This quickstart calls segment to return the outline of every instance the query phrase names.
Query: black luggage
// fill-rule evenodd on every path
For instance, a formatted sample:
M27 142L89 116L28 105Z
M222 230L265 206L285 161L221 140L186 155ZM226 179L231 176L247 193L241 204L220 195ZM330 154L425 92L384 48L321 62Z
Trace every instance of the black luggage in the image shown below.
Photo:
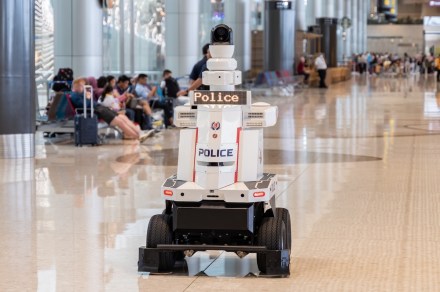
M84 112L81 114L77 112L75 116L75 145L78 146L86 145L88 144L93 146L98 144L98 122L97 117L94 113L93 106L93 88L90 86L84 86ZM90 99L91 108L88 115L87 103L87 99Z

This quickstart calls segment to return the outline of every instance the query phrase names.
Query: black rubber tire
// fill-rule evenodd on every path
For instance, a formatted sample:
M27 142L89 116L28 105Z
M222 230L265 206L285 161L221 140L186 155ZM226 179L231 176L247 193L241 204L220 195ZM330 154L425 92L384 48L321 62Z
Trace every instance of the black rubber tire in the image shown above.
M286 247L289 251L289 255L290 253L292 244L290 243L292 242L291 235L291 222L289 210L284 208L276 208L277 216L281 216L283 222L284 222L286 230L286 235L287 239L286 243Z
M167 215L159 214L151 217L148 227L146 244L147 248L156 248L158 244L172 244L173 240L173 237L171 225L171 217ZM170 271L174 266L176 258L175 256L175 252L161 252L159 258L159 271Z
M257 245L262 246L266 246L268 250L281 250L286 248L287 240L287 231L284 223L280 215L276 217L264 217L262 221L258 232ZM257 263L258 267L261 272L266 273L266 253L257 253Z

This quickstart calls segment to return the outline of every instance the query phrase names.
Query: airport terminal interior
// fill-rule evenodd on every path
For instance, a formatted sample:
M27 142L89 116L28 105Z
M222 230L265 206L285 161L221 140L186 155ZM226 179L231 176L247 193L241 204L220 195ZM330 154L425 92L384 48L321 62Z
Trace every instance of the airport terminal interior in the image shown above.
M23 89L30 88L29 95L12 97L32 110L27 118L26 110L9 113L11 99L0 100L0 149L0 260L0 291L361 291L440 291L440 255L439 179L440 145L440 1L414 0L307 0L285 1L244 0L133 0L96 1L81 0L17 0L0 2L0 21L5 28L30 21L35 23L35 48L3 46L0 55L0 92L4 96L12 91L6 89L14 72L6 58L13 55L25 65L29 54L35 57L35 65L29 65L34 82L24 78ZM169 68L184 94L175 98L174 106L188 102L188 90L193 84L189 76L194 65L203 57L202 47L212 39L211 28L224 23L233 29L234 55L243 80L235 89L252 92L252 103L263 102L278 107L277 125L264 128L263 153L259 158L264 164L264 171L278 176L277 207L289 209L291 226L290 275L273 277L260 272L256 253L250 253L242 258L233 252L210 250L189 254L171 270L159 273L138 271L139 247L145 246L150 218L163 212L165 203L161 188L167 178L176 174L179 159L180 123L168 125L163 108L152 108L151 116L144 114L152 124L140 132L139 139L128 139L121 129L99 121L99 145L77 145L73 114L68 112L70 99L49 118L48 113L56 95L53 86L60 68L73 68L74 79L62 80L74 89L75 79L84 77L148 75L149 88L160 87L163 71ZM31 144L26 143L26 126L18 122L18 113L36 130L30 134ZM0 39L13 43L8 29L0 30ZM158 100L169 98L158 90Z

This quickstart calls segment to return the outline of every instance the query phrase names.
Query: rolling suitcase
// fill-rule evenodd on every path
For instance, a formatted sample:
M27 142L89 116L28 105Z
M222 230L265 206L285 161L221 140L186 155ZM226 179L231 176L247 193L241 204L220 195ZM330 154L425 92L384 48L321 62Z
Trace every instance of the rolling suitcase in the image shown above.
M93 104L93 88L90 86L84 86L84 112L81 114L77 112L75 116L75 145L78 146L86 145L88 144L93 146L98 144L98 124L97 117L94 113ZM91 108L89 116L87 110L87 99L90 99Z

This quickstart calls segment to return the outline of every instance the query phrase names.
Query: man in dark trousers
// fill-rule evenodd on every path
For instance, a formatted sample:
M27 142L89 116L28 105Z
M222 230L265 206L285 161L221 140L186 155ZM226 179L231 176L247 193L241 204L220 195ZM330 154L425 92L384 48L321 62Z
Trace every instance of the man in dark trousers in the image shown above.
M320 53L316 59L315 62L315 67L318 73L320 78L320 82L319 87L322 88L327 88L327 84L326 86L325 81L326 75L327 65L325 61L324 57L322 53Z
M172 77L172 71L167 69L166 68L163 72L163 79L160 85L162 89L165 98L165 102L168 106L169 110L169 122L168 127L170 128L174 128L173 119L174 108L176 104L175 102L178 96L179 91L180 93L180 88L178 83L177 80Z

